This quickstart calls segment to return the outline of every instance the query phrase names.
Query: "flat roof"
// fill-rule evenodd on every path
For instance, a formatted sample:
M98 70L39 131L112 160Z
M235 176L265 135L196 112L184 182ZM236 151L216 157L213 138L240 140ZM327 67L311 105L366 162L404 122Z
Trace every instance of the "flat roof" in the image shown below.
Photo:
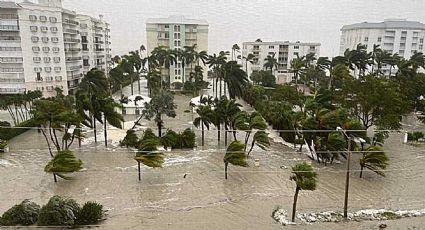
M409 21L402 19L389 19L382 22L365 22L348 25L344 25L341 30L362 29L412 29L425 30L425 24L422 23L417 21Z
M257 42L253 41L255 42L243 42L243 44L258 45L298 45L296 44L303 45L311 45L320 46L321 44L322 43L306 42L295 42L283 41L279 41L269 42L271 41L265 42Z
M151 18L147 19L146 24L183 24L202 25L207 25L208 27L208 23L206 20L190 19L183 17L185 16L180 16L175 15L171 16L167 17L169 18Z
M0 1L0 8L16 9L22 8L14 2L8 1Z

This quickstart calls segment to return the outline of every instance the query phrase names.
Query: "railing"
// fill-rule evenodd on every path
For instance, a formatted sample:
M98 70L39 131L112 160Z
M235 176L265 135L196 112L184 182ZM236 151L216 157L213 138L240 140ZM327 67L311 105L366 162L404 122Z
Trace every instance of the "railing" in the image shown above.
M99 62L95 65L105 65L107 63L103 62Z
M78 65L80 66L72 66L67 68L67 71L73 71L80 70L82 67L82 65Z
M94 51L99 52L101 52L105 50L106 49L100 48L98 48Z
M0 14L0 19L19 19L18 15L12 14Z
M103 34L97 34L96 32L95 37L103 37Z
M0 41L19 41L22 39L18 36L0 36Z
M24 83L25 81L25 79L21 79L17 78L13 79L14 78L0 78L0 82L5 83Z
M22 68L0 68L0 73L23 73L24 71L24 69Z
M71 58L66 58L66 61L69 62L82 60L82 57L69 57Z
M75 25L79 25L79 22L72 20L68 19L64 19L63 22L67 24Z
M64 41L66 43L79 43L80 41L80 39L75 39L65 38Z
M104 44L104 42L103 41L95 40L94 43L99 44Z
M65 28L64 33L79 34L80 32L81 31L70 29L66 29Z
M25 92L25 88L0 88L0 93L8 93L12 94L17 93L21 93Z
M66 49L65 47L65 52L79 52L82 50L79 48L70 48Z
M0 25L0 31L19 31L19 26L5 25Z

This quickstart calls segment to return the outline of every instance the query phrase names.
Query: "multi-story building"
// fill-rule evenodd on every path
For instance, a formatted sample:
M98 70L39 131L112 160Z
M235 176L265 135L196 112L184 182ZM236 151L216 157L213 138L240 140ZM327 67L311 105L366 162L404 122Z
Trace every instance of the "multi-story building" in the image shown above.
M340 44L340 55L343 55L346 49L354 50L359 43L367 46L368 53L374 50L373 49L374 45L380 45L381 49L385 50L393 54L396 53L407 59L416 52L424 52L425 24L416 21L398 20L385 20L384 22L374 23L370 23L366 22L343 26L341 30L342 34Z
M310 53L315 53L317 58L320 53L320 43L311 43L291 42L287 41L281 42L282 41L268 42L257 41L253 42L243 42L242 53L243 57L247 57L249 54L253 54L255 56L251 64L251 62L244 63L244 64L248 71L249 76L255 71L264 70L265 59L269 56L273 56L277 60L278 64L277 69L273 69L273 73L276 77L278 83L286 83L292 81L293 75L290 70L291 70L291 61L298 56L304 56Z
M208 51L208 22L204 20L200 20L188 19L182 16L171 16L167 18L156 18L148 19L146 23L147 41L147 52L150 53L155 48L160 46L172 49L182 49L186 46L192 46L196 44L196 49L198 52L203 51ZM170 83L179 82L183 82L189 78L190 71L189 64L185 65L185 72L182 68L182 64L179 60L176 65L171 65L170 70L171 74L170 79ZM208 69L203 65L204 74L204 78L206 78ZM168 70L163 70L163 79L165 79L168 74ZM186 76L182 76L184 72Z
M27 1L21 3L5 2L0 2L0 37L1 41L0 50L0 94L13 94L27 91L41 90L46 97L55 95L55 88L60 87L65 94L73 93L86 72L83 68L83 51L84 45L80 31L79 16L73 11L62 8L62 0L39 0L37 4ZM101 51L105 58L101 66L92 66L107 71L110 55L110 43L108 39L108 48ZM89 42L95 42L95 38ZM101 18L103 24L107 25Z

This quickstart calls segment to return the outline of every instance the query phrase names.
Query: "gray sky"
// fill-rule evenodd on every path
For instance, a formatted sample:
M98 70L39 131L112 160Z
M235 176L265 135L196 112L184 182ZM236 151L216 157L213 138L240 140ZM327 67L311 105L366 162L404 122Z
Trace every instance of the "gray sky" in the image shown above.
M137 49L140 45L145 43L145 22L148 17L166 17L170 15L183 15L189 18L204 18L210 23L209 40L209 52L216 52L220 50L229 50L233 43L240 43L244 41L250 41L260 38L267 40L318 42L322 43L321 56L327 56L338 55L339 49L340 29L342 25L366 21L382 21L388 18L402 18L410 20L425 22L425 0L406 0L402 1L396 0L64 0L64 6L69 9L94 16L102 13L111 24L113 49L114 54L124 54L131 50Z

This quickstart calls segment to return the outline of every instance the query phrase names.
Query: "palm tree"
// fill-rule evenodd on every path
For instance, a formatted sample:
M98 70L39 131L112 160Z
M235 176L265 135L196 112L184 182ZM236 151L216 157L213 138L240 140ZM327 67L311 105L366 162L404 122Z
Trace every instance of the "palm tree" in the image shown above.
M229 93L229 97L232 99L238 98L242 96L242 92L243 86L247 84L248 83L248 79L245 71L242 70L241 65L237 64L237 62L235 61L229 61L222 66L222 72L224 75L224 80L227 85L227 86ZM226 95L226 90L225 93Z
M81 168L82 162L80 159L76 158L74 154L71 151L67 150L62 150L64 151L59 151L49 163L45 166L44 171L47 173L52 173L54 177L54 181L57 182L57 180L56 176L58 176L64 179L70 179L70 178L63 175L63 174L72 173L80 170Z
M232 47L232 61L235 61L236 59L236 52L240 52L240 46L239 48L238 44L234 44Z
M272 55L268 55L264 60L265 62L263 66L266 69L270 69L270 71L273 75L273 69L277 69L278 67L278 63L276 58L275 57L275 53Z
M385 174L383 170L385 170L388 165L389 158L386 155L384 151L380 147L376 146L369 146L362 155L359 162L360 164L361 169L360 174L360 178L362 178L364 168L368 169L376 173L381 176L385 176Z
M290 63L291 65L291 69L294 74L295 82L296 85L298 85L298 80L300 76L300 75L305 68L306 64L305 56L300 57L300 56L297 55L297 57L293 59Z
M247 75L248 80L249 79L248 70L248 62L252 64L253 64L253 61L255 57L255 55L251 53L250 53L246 56L248 57L242 57L242 59L245 59L245 71Z
M256 132L253 137L250 149L247 154L249 156L252 151L254 147L254 145L256 145L262 149L265 150L270 146L270 142L268 134L264 131L262 130Z
M402 57L401 57L396 53L395 53L391 56L390 56L383 60L383 64L384 63L388 65L390 65L389 72L388 78L389 76L389 79L392 75L392 69L396 66L397 66L400 61L401 61Z
M266 122L259 112L254 112L251 114L246 113L248 112L242 111L235 116L235 125L237 129L245 131L246 133L244 142L245 146L247 146L250 137L254 129L255 130L264 130L268 127ZM245 149L246 152L246 147Z
M139 123L142 118L145 118L150 121L153 117L157 125L158 129L158 136L161 137L162 135L162 129L163 123L162 116L165 115L172 118L176 117L176 112L175 110L177 107L174 102L174 96L170 92L160 89L156 95L154 95L149 103L145 103L145 108L142 112L142 114L135 124L136 127Z
M223 97L216 103L217 111L218 115L222 117L224 125L225 131L225 145L227 145L227 139L228 131L231 126L232 123L234 123L235 119L234 119L236 115L240 112L240 107L243 107L233 99L230 100L225 97Z
M116 108L121 108L120 104L116 103L112 98L106 98L100 101L100 111L102 112L103 116L104 133L105 145L107 148L107 123L108 123L112 126L117 128L122 129L122 123L124 120L122 115L116 111Z
M419 52L416 52L411 56L410 61L412 63L412 67L415 73L417 72L417 71L420 67L425 68L425 58L423 53Z
M141 163L142 163L147 166L153 168L157 168L162 167L162 165L164 161L164 157L163 153L159 153L157 147L160 143L160 141L156 138L149 138L145 135L138 148L138 152L137 152L135 157L133 158L137 161L138 165L138 178L140 182L141 180Z
M248 165L246 161L246 156L244 150L245 146L241 143L238 141L233 141L227 148L226 153L224 157L225 169L225 179L227 180L228 165L229 163L236 166L247 167Z
M292 214L292 222L295 222L295 218L297 203L298 195L300 190L314 190L316 189L317 179L317 173L313 170L312 166L308 164L305 162L297 164L293 168L292 166L292 171L293 175L289 178L294 181L295 181L296 185Z
M199 116L194 120L194 124L197 129L200 125L202 128L202 146L204 146L204 125L209 131L209 127L212 121L214 115L212 110L210 106L206 106L200 105L196 111Z
M180 59L182 66L182 77L183 75L182 81L183 85L185 83L186 79L185 69L188 64L192 65L193 61L194 61L194 57L193 53L194 51L192 48L192 46L185 46L183 50L178 50L177 53L178 59Z
M218 89L218 82L220 79L220 96L222 95L222 91L221 82L223 78L221 68L221 66L225 64L227 60L227 53L222 51L218 54L220 55L214 54L209 56L207 63L212 70L213 70L215 77L215 96L217 99Z

